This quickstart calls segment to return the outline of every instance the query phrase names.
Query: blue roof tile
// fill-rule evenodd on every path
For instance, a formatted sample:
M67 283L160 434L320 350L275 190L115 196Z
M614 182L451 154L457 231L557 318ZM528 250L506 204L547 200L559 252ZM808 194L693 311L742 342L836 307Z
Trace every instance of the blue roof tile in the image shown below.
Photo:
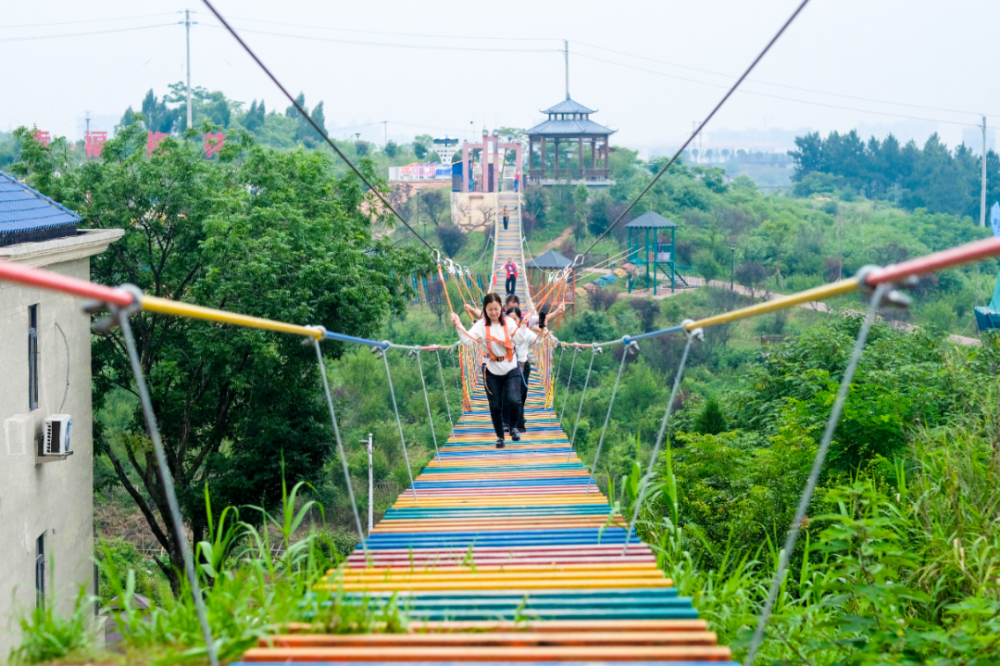
M75 233L75 225L82 221L80 216L28 186L20 182L14 177L0 171L0 245L44 239Z

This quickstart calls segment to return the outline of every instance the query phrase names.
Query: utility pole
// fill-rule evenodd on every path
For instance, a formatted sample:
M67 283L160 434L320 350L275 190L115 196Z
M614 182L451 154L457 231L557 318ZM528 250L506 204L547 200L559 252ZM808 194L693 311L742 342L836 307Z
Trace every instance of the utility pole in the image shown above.
M570 99L569 84L569 69L568 46L568 40L564 40L564 48L565 70L565 77L566 99Z
M987 145L986 141L987 137L986 116L982 116L982 161L981 184L981 203L980 226L986 228L986 196L987 174Z
M190 37L190 10L185 10L186 42L186 54L187 62L186 68L187 84L187 127L190 128L193 122L192 115L191 77Z
M367 439L359 441L366 444L369 464L368 471L369 489L368 508L368 532L370 537L373 526L374 495L373 476L373 446L372 435L370 432Z

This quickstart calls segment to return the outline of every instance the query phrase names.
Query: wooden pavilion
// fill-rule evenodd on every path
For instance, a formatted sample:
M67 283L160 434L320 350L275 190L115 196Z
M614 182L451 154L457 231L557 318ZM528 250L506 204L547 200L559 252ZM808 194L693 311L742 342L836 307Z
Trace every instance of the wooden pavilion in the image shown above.
M534 184L551 185L564 181L596 185L610 185L609 170L610 135L615 131L590 120L590 114L597 112L574 101L567 95L565 100L541 112L548 115L548 119L527 131L529 143L527 181Z
M547 277L550 272L561 270L573 263L573 261L552 249L525 264L527 284L533 301L537 301L543 297L543 291L547 285ZM575 282L576 272L572 271L562 300L572 307L572 314L575 314ZM552 298L547 301L548 306L552 304Z

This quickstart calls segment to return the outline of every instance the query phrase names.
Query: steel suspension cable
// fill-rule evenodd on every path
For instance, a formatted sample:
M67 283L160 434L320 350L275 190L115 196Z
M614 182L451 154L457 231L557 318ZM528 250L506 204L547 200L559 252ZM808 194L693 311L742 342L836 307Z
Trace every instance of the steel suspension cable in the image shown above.
M272 81L287 98L295 108L315 130L318 134L361 180L389 211L407 227L430 251L435 252L434 248L418 234L392 205L372 184L329 137L275 76L215 8L209 0L202 0L211 12Z
M418 372L420 375L427 412L437 459L441 468L442 463L433 421L433 417L430 406L425 379L422 371L421 350L415 350L410 353L417 357L418 365Z
M413 492L414 499L418 501L417 492L415 486L407 450L397 403L394 392L386 350L379 350L385 365L391 397L400 436L405 461Z
M442 390L446 405L446 409L451 427L451 434L448 439L454 436L454 424L450 410L450 405L447 394L447 388L444 377L442 364L440 356L440 350L436 348L435 353L439 369L439 373L442 385Z
M565 411L566 405L568 401L569 391L576 359L579 353L580 348L574 345L573 350L573 356L570 370L564 395L564 402L560 412L559 420L562 421Z
M877 312L883 300L893 287L891 283L886 282L877 285L864 321L860 329L852 354L846 368L809 476L787 536L783 550L779 553L779 562L775 573L746 657L745 666L752 666L763 639L766 626L770 618L777 595L783 580L804 519L810 503L834 433L850 390L850 387Z
M622 556L627 554L632 530L637 528L638 515L663 441L666 429L683 376L692 343L696 338L703 339L703 330L699 328L687 333L687 340L675 376L672 388L658 435L648 466L637 496L632 518L629 524L623 549ZM686 320L683 324L687 324L691 320Z
M355 497L347 460L343 445L338 422L336 416L327 374L320 346L320 340L310 340L309 342L315 347L318 365L329 410L333 429L347 489L365 559L368 560L368 549ZM369 503L373 498L369 497Z
M113 304L109 306L121 329L140 400L145 422L156 457L160 477L166 497L176 539L181 552L187 577L201 628L211 666L219 666L216 646L213 639L201 589L184 526L168 462L164 451L143 370L129 321L129 310Z
M563 354L565 349L565 343L560 343L559 355L559 359L557 365L554 382L557 382L559 377L561 373L561 367L563 358ZM555 394L555 388L553 388L553 398Z
M701 133L704 128L733 94L801 12L809 2L809 0L803 0L795 10L738 79L733 84L707 116L682 145L677 150L667 163L654 177L650 182L603 233L594 241L584 253L589 252L621 222L644 196L658 181L676 161L692 141Z
M612 410L624 366L629 353L630 349L638 349L636 343L630 343L624 347L621 361L610 399L605 421L602 430L590 475L588 477L585 496L589 496L589 489L594 477L599 460L599 458Z
M570 450L567 455L567 462L569 462L571 454L575 449L575 436L580 418L582 413L582 408L593 366L595 357L601 350L601 348L592 346L591 348L592 354L585 379L585 383L582 391L578 410L578 414L575 421L572 435L570 439Z

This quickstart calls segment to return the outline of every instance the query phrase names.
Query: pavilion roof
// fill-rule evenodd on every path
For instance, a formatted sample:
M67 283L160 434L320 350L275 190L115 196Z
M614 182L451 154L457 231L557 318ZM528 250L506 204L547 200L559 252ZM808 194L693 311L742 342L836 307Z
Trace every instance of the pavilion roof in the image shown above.
M573 263L572 261L563 255L553 250L549 250L531 261L526 263L526 268L545 269L561 269Z
M547 114L558 113L568 113L585 114L596 113L596 110L592 110L573 100L568 95L567 98L546 110L540 111Z
M575 120L547 120L525 131L529 135L565 135L576 136L581 135L608 136L616 132L589 119L577 119Z
M677 224L665 218L659 214L653 211L649 211L626 224L626 228L664 228L677 227Z

